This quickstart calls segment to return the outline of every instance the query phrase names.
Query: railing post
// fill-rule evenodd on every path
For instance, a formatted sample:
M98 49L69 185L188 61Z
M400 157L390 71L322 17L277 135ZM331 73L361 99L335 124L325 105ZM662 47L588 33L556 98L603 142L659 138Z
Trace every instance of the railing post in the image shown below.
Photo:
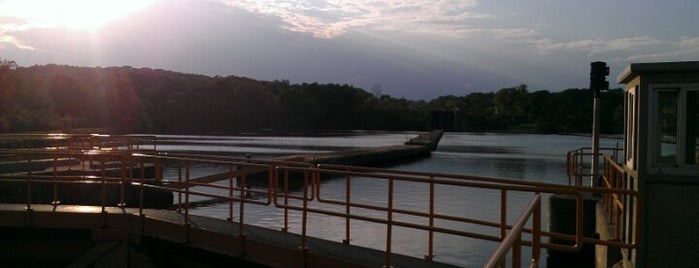
M276 193L277 189L276 187L276 183L278 175L277 171L271 164L268 168L268 173L267 180L268 184L267 191L267 196L268 204L271 204L273 201L276 205Z
M308 206L308 190L309 184L308 186L309 176L308 171L304 171L304 182L303 187L304 185L303 194L303 198L302 205L303 203L302 218L302 232L301 237L302 241L300 249L303 251L307 251L307 218L308 210L307 212Z
M284 184L283 188L284 198L284 220L282 230L283 232L287 232L289 228L289 221L288 217L289 217L288 207L289 203L288 196L289 195L288 190L289 172L285 168L284 173Z
M57 164L58 160L57 155L54 155L53 162L53 174L52 178L53 186L53 200L50 204L55 207L59 205L60 203L58 199L58 195L57 168Z
M103 156L102 154L100 158L101 168L101 188L102 193L101 198L101 209L102 213L106 212L106 169L105 164L106 166L104 154Z
M240 170L242 174L244 175L239 177L240 181L240 198L239 219L239 225L238 236L243 237L244 237L244 210L246 201L247 193L247 189L245 172L244 171L245 167L242 167Z
M28 211L32 211L31 205L32 201L32 186L31 188L32 182L32 161L31 156L28 160L28 167L27 186L27 201L25 209Z
M425 257L426 260L432 261L434 257L434 216L435 218L434 207L435 199L434 197L435 185L434 181L435 177L430 175L429 181L430 179L429 186L429 219L428 242L428 253Z
M180 188L183 184L182 171L182 161L178 161L178 185L180 185ZM182 212L183 210L182 193L181 189L180 191L177 191L178 199L178 206L177 210L178 212Z
M532 229L533 227L532 238L532 262L538 264L540 258L541 250L541 205L541 197L539 192L535 192L538 198L537 204L534 211L533 220L533 224Z
M246 176L244 175L238 177L239 182L240 198L239 218L238 229L236 235L240 241L240 255L245 257L246 253L246 235L244 231L244 210L246 194L245 192L246 188ZM236 166L236 168L240 173L244 174L244 167ZM231 218L232 216L232 206L231 208Z
M568 180L568 185L571 185L572 181L572 176L573 174L572 169L573 171L572 166L574 163L575 162L571 160L571 152L570 151L566 153L566 173Z
M118 205L116 206L123 208L126 206L125 201L125 191L126 171L126 154L122 153L123 154L120 154L121 163L120 168L121 168L120 173L120 187L119 185L120 191L120 200Z
M392 178L388 178L389 187L388 188L388 195L387 222L386 245L386 262L385 267L389 268L392 267L392 235L393 213L393 188L394 182Z
M522 243L521 236L521 232L520 232L515 240L513 244L512 253L512 267L515 268L520 268L521 266L521 257L522 259L521 250Z
M184 206L185 220L185 225L189 225L189 208L190 182L190 161L186 162L185 171L185 202Z
M345 193L345 238L343 241L344 244L349 244L350 242L350 213L351 191L350 189L351 185L350 176L346 174L345 179L345 188L346 186ZM320 187L320 184L317 186Z
M576 241L575 245L582 247L583 233L583 217L584 201L581 193L579 191L576 195Z
M581 149L579 155L578 153L579 158L578 163L579 163L579 167L577 167L578 171L578 174L575 187L576 186L582 186L582 171L584 164L583 165L584 157L584 151L585 150Z
M502 241L505 237L507 234L507 193L506 189L501 189L501 204L500 209L501 207L500 228L500 240Z
M162 182L163 178L163 173L161 159L156 159L155 164L155 182L157 183Z
M233 221L234 217L233 218L234 210L233 212L234 200L234 173L234 169L237 169L233 166L235 165L230 165L229 168L229 199L229 216L227 220L229 221ZM242 199L241 202L242 204Z
M139 181L140 179L139 196L139 214L142 218L144 216L143 212L144 204L144 175L145 177L144 168L144 157L140 155L139 160L140 158L139 164L140 172Z
M501 193L500 198L501 196L500 204L501 202L500 211L500 242L503 242L505 238L507 235L507 193L506 189L500 189ZM501 264L500 262L500 267L505 268L506 266L506 262L504 259Z

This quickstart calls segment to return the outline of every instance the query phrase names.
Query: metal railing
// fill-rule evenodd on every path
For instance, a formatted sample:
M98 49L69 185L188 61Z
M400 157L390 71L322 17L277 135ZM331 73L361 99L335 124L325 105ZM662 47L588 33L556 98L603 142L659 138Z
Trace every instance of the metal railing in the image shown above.
M622 218L627 214L632 214L630 211L626 211L624 202L629 199L623 198L621 195L614 193L603 194L603 200L607 213L606 217L608 224L613 225L614 231L614 239L620 241L622 237ZM603 169L601 186L608 189L623 189L628 188L624 185L625 177L623 168L610 157L605 155L603 159ZM638 222L638 214L636 212L634 222ZM637 241L636 237L633 241Z
M590 185L597 185L597 182L583 184L583 180L586 178L592 179L593 174L599 174L600 174L602 170L597 170L597 172L593 173L591 169L591 164L593 157L592 148L588 147L583 147L566 152L566 174L568 178L568 184L577 186ZM599 148L599 153L596 155L601 158L606 155L616 161L623 153L623 148Z
M599 154L602 161L600 176L595 184L595 188L604 189L602 196L602 200L606 214L605 217L608 224L613 228L612 241L628 241L614 246L625 248L635 248L639 233L634 231L631 237L623 237L624 220L627 219L633 223L626 227L635 231L639 220L639 213L636 213L641 202L637 193L631 189L627 182L628 178L625 173L623 168L618 162L620 156L624 149L616 148L601 148L602 153ZM578 186L582 186L582 178L592 176L589 160L592 155L590 148L584 147L567 152L567 173L569 180L569 184L573 184ZM618 191L628 191L633 193L627 194L622 194Z
M109 150L113 151L117 150L124 151L157 151L157 137L153 135L112 135L90 134L88 135L72 135L68 136L68 149L81 150Z
M150 151L157 151L157 137L153 135L114 135L92 134L73 134L53 133L51 134L0 134L0 148L7 149L41 149L94 150L110 150L133 151L141 150Z
M529 267L531 268L538 267L541 245L541 194L536 194L532 199L513 226L511 230L485 264L484 267L491 268L503 266L505 263L505 258L507 255L508 251L512 250L512 255L513 263L512 267L517 268L521 267L521 257L522 235L525 224L531 217L533 222L532 253L531 261Z
M102 163L97 170L83 164L83 168L96 175L62 175L58 161L47 171L28 170L22 174L2 175L0 179L7 181L25 181L27 186L27 208L32 209L31 187L34 182L69 183L102 183L102 208L111 204L106 201L108 184L120 185L119 205L137 205L142 216L144 205L144 188L159 189L175 193L175 208L184 215L185 224L190 224L189 213L195 203L193 196L228 204L228 220L239 222L238 235L244 236L246 205L271 206L283 210L283 218L280 223L282 231L288 231L290 217L300 217L301 231L300 249L308 250L308 218L311 214L337 217L345 221L343 242L349 244L352 239L351 227L357 220L386 225L385 265L390 266L393 262L393 230L399 227L428 232L427 241L416 241L426 246L425 260L433 260L435 253L434 235L438 233L502 243L496 254L499 263L502 252L513 246L513 254L519 255L518 245L532 246L532 261L538 263L540 248L574 251L579 250L585 242L633 249L636 244L617 241L606 241L583 236L582 213L583 193L604 194L613 200L625 197L637 198L637 192L615 188L570 186L464 175L331 165L313 165L295 162L187 154L160 153L152 154L121 151L13 150L4 153L23 155L28 167L37 159L86 158ZM437 210L436 187L489 190L498 193L500 209L499 220L495 221L441 213ZM576 199L576 230L574 235L543 231L540 224L540 194L568 194ZM361 202L353 197L352 181L358 178L381 181L385 187L386 199L382 205ZM427 189L427 209L403 209L395 204L401 203L396 194L397 183L408 183ZM529 204L518 221L513 223L508 222L508 196L515 192L529 194L536 200ZM329 177L345 178L344 197L327 197L320 179ZM216 181L199 180L203 175L194 175L193 165L215 165ZM475 225L494 230L491 232L475 232L437 224L445 221ZM125 204L124 188L127 184L140 188L138 204ZM572 241L572 245L541 242L541 236ZM532 228L523 224L527 217L533 217ZM58 206L61 202L56 193L52 203ZM512 266L519 266L520 258L515 256ZM167 175L162 172L165 166L174 171ZM154 175L147 175L146 168L154 168ZM424 219L420 221L402 220L408 217ZM528 234L531 240L521 239L522 233ZM119 161L120 165L110 166L105 163ZM296 211L301 215L293 216L290 211ZM62 190L54 186L54 191Z
M125 202L125 187L133 182L135 172L144 167L133 162L134 158L130 154L122 152L87 152L75 150L29 150L23 149L19 150L0 150L2 152L22 159L11 163L18 165L23 171L14 170L8 173L0 172L0 181L9 182L25 182L26 209L30 211L33 203L48 203L54 206L62 205L61 191L65 191L66 188L59 186L71 184L99 185L98 193L91 196L96 198L86 198L98 201L91 204L101 206L103 212L107 206L123 206ZM49 185L50 193L43 193L39 196L33 196L33 188L38 183ZM114 185L118 186L118 193L108 193L107 186ZM140 182L156 183L153 178L147 178ZM7 193L3 198L12 198L18 193ZM119 198L111 202L107 201L107 196L113 196ZM118 162L119 164L112 168L108 163ZM37 162L45 162L36 166Z

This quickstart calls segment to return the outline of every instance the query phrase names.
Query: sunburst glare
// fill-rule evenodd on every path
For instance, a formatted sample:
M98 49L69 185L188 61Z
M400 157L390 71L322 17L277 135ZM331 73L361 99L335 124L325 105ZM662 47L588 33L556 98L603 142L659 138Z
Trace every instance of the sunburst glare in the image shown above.
M0 16L15 17L23 20L33 27L62 27L79 30L94 31L107 24L123 18L142 10L152 5L155 0L69 0L59 1L36 0L10 0L0 2Z

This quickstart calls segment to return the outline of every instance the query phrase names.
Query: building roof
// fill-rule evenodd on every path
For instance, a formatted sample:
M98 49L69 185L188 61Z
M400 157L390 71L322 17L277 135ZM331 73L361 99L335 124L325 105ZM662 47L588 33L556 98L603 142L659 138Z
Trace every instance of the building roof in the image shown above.
M678 62L664 62L642 63L631 63L617 78L617 83L627 83L631 80L637 76L642 73L676 72L693 71L699 71L699 61L682 61Z

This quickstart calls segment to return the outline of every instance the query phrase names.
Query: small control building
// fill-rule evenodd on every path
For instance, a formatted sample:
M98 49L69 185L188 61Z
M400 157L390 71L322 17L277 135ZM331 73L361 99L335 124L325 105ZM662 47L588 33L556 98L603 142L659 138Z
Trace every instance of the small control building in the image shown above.
M629 65L617 79L619 83L625 84L625 122L624 141L626 150L623 162L625 174L625 186L638 192L639 196L638 200L625 200L625 206L629 211L634 208L633 202L640 202L638 211L634 211L624 219L625 224L622 233L622 242L637 243L637 249L620 251L624 267L699 267L699 248L696 244L699 239L699 61L682 62L634 63ZM636 231L631 223L636 215L639 220ZM637 233L639 241L632 241Z

